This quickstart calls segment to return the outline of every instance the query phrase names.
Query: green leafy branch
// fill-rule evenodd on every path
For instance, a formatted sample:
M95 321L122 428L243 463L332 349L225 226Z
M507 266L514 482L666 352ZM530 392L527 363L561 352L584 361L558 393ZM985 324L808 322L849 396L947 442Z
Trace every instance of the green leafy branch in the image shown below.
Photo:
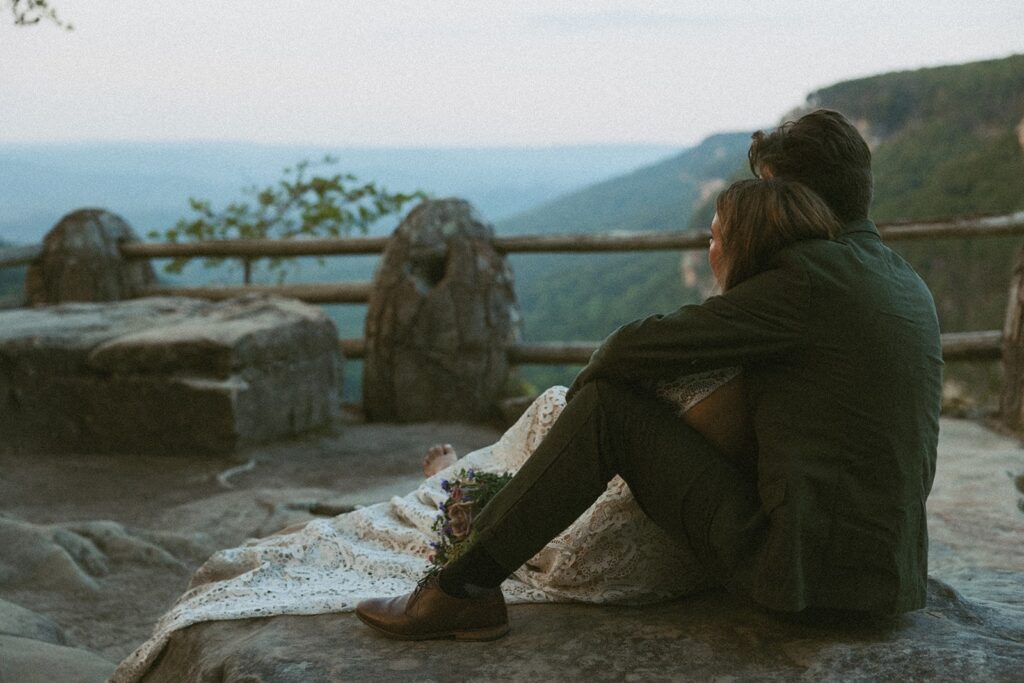
M73 25L63 21L58 17L55 9L50 5L48 0L0 0L0 6L7 4L11 11L15 25L20 26L34 25L45 19L68 31L73 30Z
M196 217L180 219L174 227L164 231L151 231L148 237L172 242L244 239L338 238L356 232L365 234L374 223L387 216L399 213L411 201L425 199L427 195L421 191L410 193L392 193L372 182L361 182L352 174L310 175L311 162L304 160L292 167L284 169L284 178L274 185L261 188L254 186L242 190L251 200L231 203L218 212L209 200L190 198L189 204ZM168 273L179 273L193 257L176 257L163 268ZM285 273L282 267L287 257L270 257L267 268L278 271L278 282L283 281ZM205 257L204 265L214 267L223 263L225 257ZM327 155L319 165L329 166L337 163L337 159Z

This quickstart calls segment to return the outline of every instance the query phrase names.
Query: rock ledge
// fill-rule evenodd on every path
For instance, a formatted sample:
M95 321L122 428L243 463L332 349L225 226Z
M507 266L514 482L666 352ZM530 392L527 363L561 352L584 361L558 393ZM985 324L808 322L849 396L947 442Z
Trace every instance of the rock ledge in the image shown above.
M184 298L152 298L112 303L77 303L0 313L0 441L9 447L81 452L160 453L229 453L245 445L298 434L330 422L339 408L340 360L335 325L318 309L293 300L252 296L216 303Z

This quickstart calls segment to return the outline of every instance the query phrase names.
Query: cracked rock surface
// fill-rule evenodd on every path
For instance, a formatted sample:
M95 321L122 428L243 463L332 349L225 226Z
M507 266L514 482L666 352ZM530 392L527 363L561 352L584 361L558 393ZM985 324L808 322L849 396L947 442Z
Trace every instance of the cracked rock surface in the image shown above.
M1024 471L1024 450L1019 442L970 421L943 419L937 477L929 503L930 575L928 608L892 619L854 619L847 616L799 620L770 614L723 592L711 591L669 603L637 608L568 604L512 606L512 634L497 643L409 643L382 639L349 614L279 617L198 624L176 634L148 678L153 681L335 681L376 679L444 681L456 679L866 681L1019 681L1024 652L1024 514L1017 479ZM461 454L498 438L493 428L449 423L378 425L351 420L327 432L251 448L233 458L84 455L0 450L0 544L0 680L39 682L103 680L117 662L148 636L154 622L185 588L192 571L213 551L310 519L314 514L379 501L414 488L426 445L450 441ZM236 471L225 483L219 474Z

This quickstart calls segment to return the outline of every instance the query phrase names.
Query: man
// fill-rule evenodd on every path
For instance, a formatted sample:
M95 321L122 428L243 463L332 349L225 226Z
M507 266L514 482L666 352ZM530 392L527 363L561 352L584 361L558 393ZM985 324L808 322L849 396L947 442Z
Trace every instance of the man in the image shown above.
M588 508L615 474L624 477L643 511L679 542L687 545L713 578L769 609L794 612L817 607L891 614L921 608L925 602L927 571L926 500L934 475L942 362L937 319L929 290L907 264L884 245L867 215L872 193L870 153L862 137L840 113L819 109L768 134L755 134L748 156L753 174L801 181L821 196L845 226L836 241L812 240L783 249L773 267L702 303L622 326L604 342L570 388L569 402L547 436L520 471L477 518L475 540L466 553L407 597L363 602L356 611L363 621L392 637L489 639L509 629L499 583ZM718 367L742 365L757 448L757 482L743 476L702 437L659 402L635 388Z

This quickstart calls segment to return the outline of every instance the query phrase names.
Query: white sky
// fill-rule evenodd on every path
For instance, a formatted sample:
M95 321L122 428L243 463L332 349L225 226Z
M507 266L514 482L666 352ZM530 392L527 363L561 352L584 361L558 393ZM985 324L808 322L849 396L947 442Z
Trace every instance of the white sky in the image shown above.
M371 146L526 145L634 142L692 144L712 132L770 125L814 89L841 80L888 71L1006 56L1024 51L1024 0L804 0L685 2L486 0L465 1L231 0L53 0L61 15L76 26L69 34L51 25L14 28L5 3L0 18L0 142L91 140L224 140Z

